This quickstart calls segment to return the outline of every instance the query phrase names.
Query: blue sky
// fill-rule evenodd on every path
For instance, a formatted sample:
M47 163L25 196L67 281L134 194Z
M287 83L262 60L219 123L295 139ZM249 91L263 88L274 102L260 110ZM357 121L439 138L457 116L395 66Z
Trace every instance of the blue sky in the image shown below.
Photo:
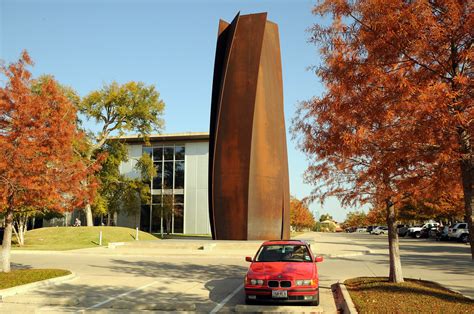
M86 0L80 1L24 0L0 0L0 59L11 62L17 59L23 49L27 49L36 64L32 71L35 76L46 73L54 75L58 81L74 88L82 96L114 80L122 83L133 80L155 85L166 105L164 133L208 131L213 68L218 21L222 19L230 21L239 10L242 14L268 12L268 19L279 25L283 69L284 95L286 127L289 128L297 103L323 93L324 89L319 80L307 67L319 64L317 48L307 42L309 35L305 29L322 20L310 13L315 1L298 0L250 1L226 1L210 0L204 1ZM298 151L288 134L288 145L291 194L301 198L307 196L312 188L303 182L302 176L307 164L305 156ZM342 209L337 199L330 199L322 206L315 202L310 208L319 214L329 212L339 221L343 220L349 209Z

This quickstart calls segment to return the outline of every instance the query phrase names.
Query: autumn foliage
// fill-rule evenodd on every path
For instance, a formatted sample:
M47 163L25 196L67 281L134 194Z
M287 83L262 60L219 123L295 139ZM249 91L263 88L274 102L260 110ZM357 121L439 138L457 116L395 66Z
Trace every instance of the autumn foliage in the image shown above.
M437 199L439 191L456 193L463 183L466 217L472 220L474 170L473 165L472 142L474 112L472 97L472 32L474 21L469 1L446 0L442 1L416 1L373 0L357 1L325 0L314 8L314 14L332 17L332 23L314 25L312 41L320 46L323 64L315 69L328 91L321 97L316 97L301 104L293 125L294 136L299 138L300 147L313 161L306 173L306 180L316 185L312 198L339 197L345 205L369 202L383 208L389 231L390 265L390 279L397 282L403 281L399 256L396 228L397 211L403 208L407 200Z
M315 222L314 217L305 203L295 198L291 198L290 203L290 222L291 226L296 230L294 231L300 231L304 229L311 228L314 226Z
M5 256L9 255L13 214L21 212L27 209L63 211L79 204L87 194L82 191L80 182L85 178L89 169L75 149L80 149L81 135L76 128L76 109L59 89L53 80L48 80L42 83L39 89L32 89L31 73L25 68L33 63L25 51L18 62L2 67L0 71L6 77L6 84L0 88L0 212L4 213L6 225L3 244L4 248L3 271L9 271L9 259Z

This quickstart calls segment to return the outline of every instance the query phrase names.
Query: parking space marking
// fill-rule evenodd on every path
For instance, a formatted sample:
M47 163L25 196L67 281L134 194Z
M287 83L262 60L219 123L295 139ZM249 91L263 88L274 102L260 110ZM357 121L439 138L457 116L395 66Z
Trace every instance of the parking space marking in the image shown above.
M137 291L142 290L151 286L157 283L158 283L158 281L154 281L150 283L131 290L129 290L129 291L110 298L85 309L86 311L89 310L97 308L119 298L130 294Z
M244 284L242 284L237 288L230 294L225 298L217 305L216 306L210 313L216 313L233 297L244 287Z

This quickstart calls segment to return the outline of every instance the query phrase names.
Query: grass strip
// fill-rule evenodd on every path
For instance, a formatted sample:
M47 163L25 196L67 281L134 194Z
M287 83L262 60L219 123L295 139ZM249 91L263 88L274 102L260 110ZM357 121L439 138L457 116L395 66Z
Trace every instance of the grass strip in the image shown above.
M14 249L29 250L53 250L58 251L98 247L99 245L99 235L102 230L102 245L107 246L109 242L127 242L135 240L136 230L131 228L119 227L95 226L93 227L55 227L41 228L28 231L25 236L25 246L20 246L14 242ZM155 236L139 230L139 240L159 240ZM14 236L12 240L16 240Z
M387 277L359 277L359 278L347 279L344 283L348 289L354 304L359 313L474 313L474 301L460 294L447 289L434 282L405 278L405 282L396 284L389 282Z
M35 282L58 277L65 276L71 274L71 272L67 270L57 269L20 269L14 270L8 273L0 272L0 290Z

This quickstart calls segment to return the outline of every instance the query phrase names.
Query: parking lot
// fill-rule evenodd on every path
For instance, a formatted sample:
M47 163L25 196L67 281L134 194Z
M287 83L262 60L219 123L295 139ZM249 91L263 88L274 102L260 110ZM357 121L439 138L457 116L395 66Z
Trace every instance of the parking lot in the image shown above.
M14 252L13 257L14 267L63 268L72 270L76 275L75 279L50 287L33 290L19 296L26 304L4 303L0 305L0 312L17 311L23 312L101 311L121 311L128 312L134 310L195 311L213 312L242 310L244 302L242 283L249 264L244 260L246 255L253 255L254 250L243 249L202 252L188 251L184 249L172 252L158 249L137 250L131 247L120 250L95 249L70 252ZM333 314L336 310L330 287L333 283L357 276L388 276L387 235L307 233L299 237L312 241L315 254L325 255L325 261L319 265L321 285L321 306L317 308L303 307L309 311L322 311ZM469 253L469 247L465 244L406 238L401 240L402 263L405 277L419 278L438 282L474 298L474 284L473 265ZM285 306L282 310L296 311L295 306Z

